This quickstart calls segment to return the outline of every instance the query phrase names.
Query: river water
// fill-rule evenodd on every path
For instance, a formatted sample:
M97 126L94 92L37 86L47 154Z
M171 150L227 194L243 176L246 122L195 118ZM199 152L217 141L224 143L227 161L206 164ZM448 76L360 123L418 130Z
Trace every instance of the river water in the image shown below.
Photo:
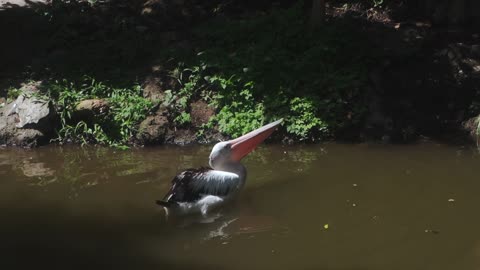
M480 269L480 168L478 151L470 148L429 143L417 145L348 145L336 144L293 146L267 145L261 147L244 160L249 176L244 190L234 204L222 210L214 221L209 222L191 217L177 219L165 218L163 210L154 203L168 190L171 178L184 168L206 166L210 147L160 147L126 150L92 147L46 147L32 150L0 148L0 269L48 268L53 269L229 269L338 269L353 270L376 269Z

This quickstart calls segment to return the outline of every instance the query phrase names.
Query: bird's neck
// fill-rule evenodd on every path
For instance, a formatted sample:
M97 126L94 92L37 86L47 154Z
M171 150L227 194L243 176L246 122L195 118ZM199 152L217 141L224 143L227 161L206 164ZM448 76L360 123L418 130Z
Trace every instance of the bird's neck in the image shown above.
M224 171L234 173L240 176L241 182L244 182L246 178L246 168L239 162L227 162L229 163L224 163L214 167L213 169L221 171Z

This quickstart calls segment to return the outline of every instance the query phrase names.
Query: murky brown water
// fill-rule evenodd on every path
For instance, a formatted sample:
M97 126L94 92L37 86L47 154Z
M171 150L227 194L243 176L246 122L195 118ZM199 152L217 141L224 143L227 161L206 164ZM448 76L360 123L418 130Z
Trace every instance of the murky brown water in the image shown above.
M346 145L329 144L312 146L264 146L245 160L249 175L246 187L235 205L223 211L223 215L213 223L192 223L187 220L165 221L162 210L153 203L168 190L170 179L181 169L205 165L210 148L206 147L164 147L119 151L103 148L49 147L32 150L0 149L0 269L21 269L29 266L56 269L221 269L345 269L352 270L377 269L480 269L480 157L474 149L430 144L410 146Z

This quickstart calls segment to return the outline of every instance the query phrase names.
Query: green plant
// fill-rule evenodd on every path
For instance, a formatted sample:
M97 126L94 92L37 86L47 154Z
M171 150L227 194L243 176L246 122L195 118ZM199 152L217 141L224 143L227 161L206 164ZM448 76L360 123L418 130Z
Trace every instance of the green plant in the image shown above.
M177 80L180 89L170 89L165 91L165 96L163 104L168 107L169 107L174 116L173 119L174 123L180 126L185 125L191 122L190 114L188 112L190 103L193 96L198 94L198 93L207 86L206 82L202 75L206 68L206 65L197 65L190 68L186 68L184 63L179 63L177 67L171 72L170 76Z
M20 96L22 92L20 89L14 88L9 88L7 91L7 102L10 102L18 98L18 96Z
M374 7L380 7L384 4L384 0L372 0Z
M234 92L233 93L229 91L231 87L238 87L233 82L232 78L226 79L216 79L215 81L220 83L222 91L215 97L216 103L218 108L221 108L213 120L217 122L219 130L224 133L234 137L237 137L259 127L264 123L265 112L264 103L255 101L253 94L254 82L249 82L243 85L242 89Z
M278 10L257 19L240 21L214 22L217 26L223 23L223 27L214 27L210 24L197 29L197 33L205 40L204 49L196 61L208 65L214 73L209 75L208 80L210 84L209 88L213 89L214 105L218 110L216 118L220 130L230 135L238 135L251 121L253 127L258 122L282 117L286 119L285 125L288 133L294 137L303 140L326 137L345 127L357 123L365 113L365 104L358 101L367 77L365 70L368 60L360 49L368 46L347 27L337 24L326 27L317 32L309 32L304 18L300 0L298 5L286 10ZM253 85L247 89L248 95L247 99L238 93L244 92L247 82ZM351 51L359 51L352 56Z
M101 144L113 144L105 133L102 128L99 124L95 124L91 128L85 121L80 121L73 125L66 125L62 126L58 132L58 136L56 141L61 142L69 141L70 142L79 143L83 145L93 142Z
M480 136L480 117L479 115L476 119L476 121L475 121L477 125L477 131L476 129L477 136Z
M310 138L314 138L319 136L323 137L327 136L328 128L327 124L318 117L317 108L316 104L311 99L305 98L295 97L290 102L290 112L289 116L286 121L287 123L287 132L292 134L303 140Z
M293 138L307 141L327 138L342 129L358 123L365 114L365 104L361 98L367 77L366 68L370 60L363 52L367 50L369 44L352 29L345 25L338 23L327 25L316 32L308 31L308 21L306 23L301 0L292 8L275 10L267 15L245 20L232 20L217 18L195 28L194 46L200 52L193 54L183 52L171 53L180 60L170 75L178 81L179 87L165 92L165 105L169 108L175 125L186 125L190 123L189 105L192 101L203 99L216 110L216 115L198 129L197 136L204 136L206 131L215 128L228 136L239 136L273 119L284 118L287 133Z
M125 143L137 132L137 126L146 116L153 106L153 102L142 97L142 91L141 86L137 85L129 89L113 89L107 99L112 105L111 110L113 117L109 120L117 133L116 137L119 143Z
M183 125L187 124L191 122L191 118L190 114L184 111L183 111L176 117L175 117L174 121L179 125Z
M55 141L62 143L67 142L72 142L85 144L90 143L102 144L124 148L132 136L136 133L138 124L143 120L153 107L153 103L142 96L142 90L140 86L135 85L130 88L112 88L103 83L87 77L82 82L78 84L64 80L51 82L45 87L48 95L55 101L60 118L61 125L57 132L57 137ZM94 123L87 123L82 120L78 120L74 118L75 108L80 101L92 98L102 98L109 102L110 109L108 114L99 118L94 119Z

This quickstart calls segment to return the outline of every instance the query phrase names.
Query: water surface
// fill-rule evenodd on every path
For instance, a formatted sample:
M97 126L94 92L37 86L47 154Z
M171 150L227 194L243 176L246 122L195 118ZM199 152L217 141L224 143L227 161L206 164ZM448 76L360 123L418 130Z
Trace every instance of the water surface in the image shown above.
M248 180L245 188L235 204L223 210L220 217L212 223L197 223L194 219L165 220L162 209L153 203L166 192L173 176L184 168L206 166L210 147L158 147L123 151L92 147L48 147L31 150L15 149L0 149L0 264L3 269L20 269L28 267L48 267L52 269L214 269L443 269L480 269L480 217L477 210L480 205L480 157L474 149L433 144L404 146L378 145L337 145L283 146L269 145L261 147L244 161L248 171Z

